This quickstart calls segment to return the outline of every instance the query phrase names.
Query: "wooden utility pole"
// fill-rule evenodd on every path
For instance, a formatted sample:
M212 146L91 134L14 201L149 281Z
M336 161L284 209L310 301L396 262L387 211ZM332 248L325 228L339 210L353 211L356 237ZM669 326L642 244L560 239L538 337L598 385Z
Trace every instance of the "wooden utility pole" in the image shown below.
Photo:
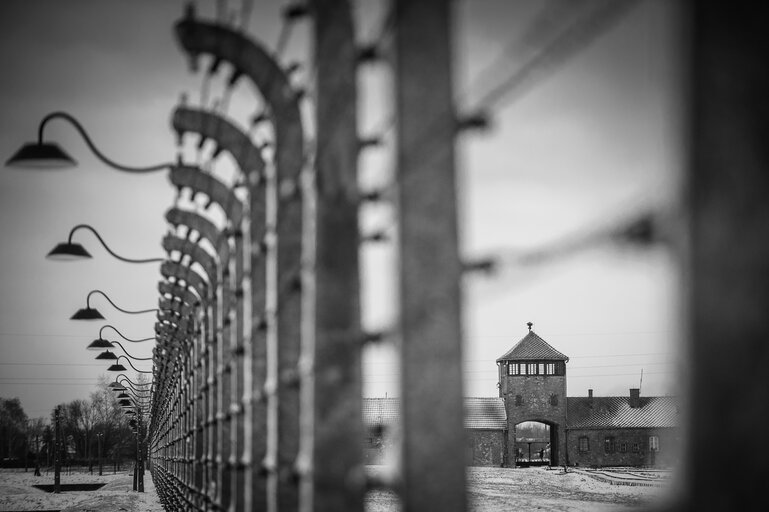
M395 52L397 139L397 173L400 245L400 287L402 427L402 499L405 512L437 510L446 512L466 510L465 471L465 435L463 426L462 339L460 287L461 269L458 248L454 153L455 121L451 81L451 3L447 0L395 0Z
M360 323L359 244L357 167L358 145L356 114L356 52L349 0L315 0L312 5L315 24L315 51L317 90L316 115L317 120L316 189L316 265L314 379L312 393L314 397L313 504L316 511L363 511L364 484L361 441L363 437L362 422L361 351L363 336Z
M103 433L98 433L97 436L98 463L99 465L99 476L103 476L103 470L102 447L102 443Z
M60 439L61 435L60 428L60 406L56 406L54 414L54 487L54 493L60 493L60 478L61 466Z

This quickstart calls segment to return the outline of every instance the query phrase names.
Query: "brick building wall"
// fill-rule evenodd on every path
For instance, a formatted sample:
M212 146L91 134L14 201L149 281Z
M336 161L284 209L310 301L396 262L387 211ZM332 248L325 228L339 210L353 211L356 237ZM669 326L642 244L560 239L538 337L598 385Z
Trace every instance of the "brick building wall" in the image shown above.
M468 464L472 466L487 466L502 467L505 461L506 441L506 432L502 430L484 430L468 429L466 432L468 447Z
M633 429L627 428L605 429L585 428L583 429L568 429L566 433L566 441L569 465L594 467L603 466L646 466L669 467L677 463L680 446L679 431L675 428L641 428ZM657 451L653 450L650 439L654 435L657 439Z
M505 400L505 405L508 421L507 458L511 465L515 459L515 425L525 421L537 421L548 424L551 430L551 438L557 442L557 453L550 452L554 464L563 464L563 458L566 447L564 435L566 424L566 377L557 375L537 376L514 376L504 375L501 382L500 393Z

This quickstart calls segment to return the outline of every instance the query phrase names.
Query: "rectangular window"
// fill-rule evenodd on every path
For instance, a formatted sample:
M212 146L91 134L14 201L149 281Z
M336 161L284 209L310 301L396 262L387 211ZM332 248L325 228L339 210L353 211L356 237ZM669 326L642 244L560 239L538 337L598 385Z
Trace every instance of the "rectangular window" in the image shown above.
M589 441L588 437L582 435L579 439L579 451L582 452L588 452L589 450Z
M547 363L546 365L546 369L545 373L548 375L555 375L555 364L553 363Z
M619 446L619 451L622 453L626 453L627 451L627 443L625 442L621 442Z
M633 443L632 448L632 452L634 453L638 453L639 451L639 443Z
M659 440L658 436L650 436L649 439L649 447L650 451L659 451Z
M543 363L539 363L538 366L538 374L543 375L545 374L545 364Z
M605 449L605 453L614 453L615 449L615 441L614 437L605 437L604 447Z
M535 363L529 363L528 366L528 375L536 375L537 373L537 364Z

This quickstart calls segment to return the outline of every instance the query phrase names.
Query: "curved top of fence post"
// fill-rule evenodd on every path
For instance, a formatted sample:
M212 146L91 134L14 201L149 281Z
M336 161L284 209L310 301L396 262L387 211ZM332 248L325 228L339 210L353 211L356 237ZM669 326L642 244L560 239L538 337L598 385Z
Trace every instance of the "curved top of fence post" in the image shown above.
M265 167L265 163L261 155L260 148L255 145L249 136L222 115L202 110L183 106L175 108L172 119L173 128L181 134L188 132L196 133L207 139L211 139L218 145L214 153L224 150L231 154L237 163L241 172L248 178L254 173L261 175Z
M217 203L222 209L233 226L239 226L243 216L243 205L231 189L212 175L205 173L197 167L193 166L178 165L172 167L169 176L171 183L178 188L188 188L196 193L205 194L213 202Z
M197 232L203 237L208 240L217 252L220 265L225 265L230 257L230 247L227 241L226 233L220 230L208 219L194 212L173 207L167 211L165 215L166 219L171 225L176 226L183 225Z
M177 280L183 281L187 286L192 288L201 298L210 298L210 294L214 291L203 278L202 276L190 268L175 262L169 261L165 261L161 266L160 271L163 276L167 278L172 277Z
M177 284L164 281L160 281L158 284L158 291L162 296L169 295L176 297L186 304L193 307L202 303L202 299L188 289Z
M165 235L162 241L163 249L169 252L177 251L191 258L191 262L198 263L206 273L208 278L208 283L211 288L216 288L218 281L217 275L219 267L213 256L197 244L174 235Z
M160 298L158 301L158 306L161 310L174 312L180 316L185 316L193 314L194 308L195 307L181 300L178 300L166 298ZM173 296L177 298L177 296Z
M224 26L196 20L192 11L188 9L187 16L177 23L175 27L176 36L182 48L194 59L201 54L210 54L216 59L228 62L235 70L234 79L241 74L247 76L261 93L269 106L276 136L275 157L276 168L280 179L294 179L298 177L304 163L304 137L297 93L292 87L286 75L279 65L261 45L249 38Z

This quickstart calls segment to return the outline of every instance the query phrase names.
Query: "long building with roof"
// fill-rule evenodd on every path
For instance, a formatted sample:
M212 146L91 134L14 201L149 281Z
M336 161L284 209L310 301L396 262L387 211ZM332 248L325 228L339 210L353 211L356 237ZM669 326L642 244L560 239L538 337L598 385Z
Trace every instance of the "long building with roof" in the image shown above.
M675 396L641 397L639 389L631 388L627 396L595 397L590 389L588 396L566 397L566 366L569 358L554 348L532 330L529 322L529 333L497 360L499 397L467 397L464 401L468 464L479 466L508 466L540 464L591 466L668 466L674 465L679 443L679 407ZM400 407L399 398L365 398L363 406L364 420L368 434L365 442L367 463L381 463L393 449L392 438L399 421ZM545 427L534 431L530 430L533 421Z

